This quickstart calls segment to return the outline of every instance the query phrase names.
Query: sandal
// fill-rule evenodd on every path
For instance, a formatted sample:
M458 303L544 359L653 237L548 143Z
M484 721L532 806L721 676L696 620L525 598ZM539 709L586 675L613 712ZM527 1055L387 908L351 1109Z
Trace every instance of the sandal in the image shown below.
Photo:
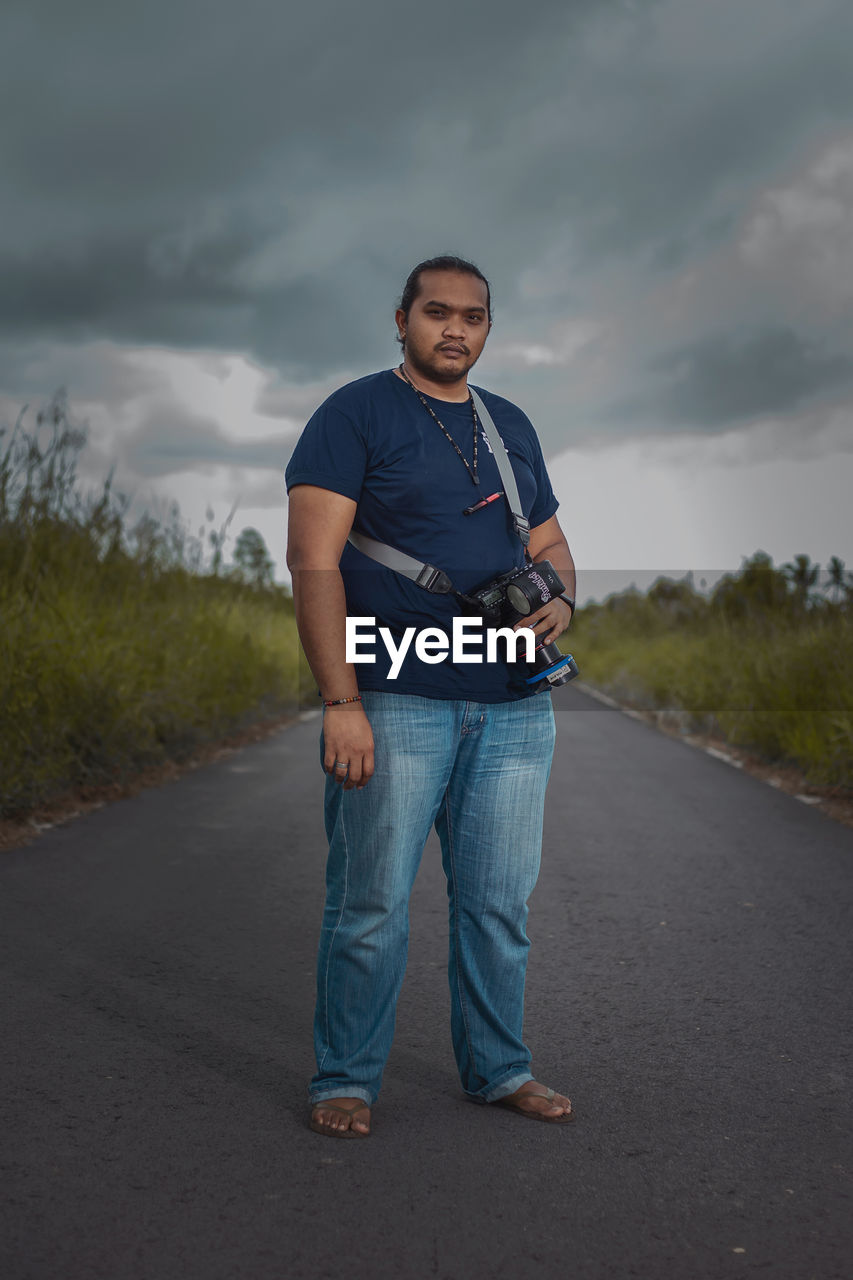
M512 1110L527 1118L547 1123L554 1123L558 1124L572 1122L575 1117L573 1110L556 1115L548 1115L543 1112L529 1109L518 1104L528 1097L540 1097L550 1102L555 1096L555 1090L548 1088L543 1094L533 1088L525 1088L521 1089L511 1096L497 1100L492 1105L502 1106Z
M313 1104L309 1125L313 1131L327 1136L346 1139L361 1138L367 1138L371 1134L357 1131L352 1128L352 1120L357 1112L363 1109L370 1110L368 1104L358 1099L350 1106L344 1106L330 1102L318 1102ZM350 1117L351 1122L349 1127L339 1129L323 1124L314 1118L314 1112L319 1109L337 1111Z

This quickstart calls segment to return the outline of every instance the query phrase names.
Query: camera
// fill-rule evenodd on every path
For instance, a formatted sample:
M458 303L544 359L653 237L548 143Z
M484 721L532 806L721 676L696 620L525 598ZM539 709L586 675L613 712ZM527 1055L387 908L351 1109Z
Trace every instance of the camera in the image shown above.
M488 627L513 626L563 592L565 586L549 561L544 560L533 564L528 564L500 575L469 594L468 598L483 616ZM572 655L564 655L555 642L545 645L537 639L533 662L520 662L531 671L524 681L530 686L545 680L553 687L561 686L580 673Z

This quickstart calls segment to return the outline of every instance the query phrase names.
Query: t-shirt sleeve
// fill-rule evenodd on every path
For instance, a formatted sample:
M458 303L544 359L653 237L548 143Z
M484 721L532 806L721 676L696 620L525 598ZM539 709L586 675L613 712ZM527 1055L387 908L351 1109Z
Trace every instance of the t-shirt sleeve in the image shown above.
M366 428L340 409L331 397L311 417L297 443L285 472L286 485L288 492L296 485L309 484L341 494L357 502L360 497L367 465Z
M536 495L528 518L531 528L535 528L543 523L556 513L559 503L554 493L546 467L539 440L531 423L529 444L530 452L529 459L536 481Z

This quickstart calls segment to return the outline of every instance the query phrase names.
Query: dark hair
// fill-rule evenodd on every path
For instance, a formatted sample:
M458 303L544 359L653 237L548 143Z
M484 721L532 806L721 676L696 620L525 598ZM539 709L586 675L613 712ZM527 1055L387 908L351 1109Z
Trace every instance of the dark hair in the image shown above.
M426 271L449 271L473 276L485 284L487 292L487 300L488 320L492 321L491 299L489 282L476 265L468 261L452 255L442 255L421 262L411 271L406 282L399 305L407 317L412 305L419 293L421 274ZM402 344L403 340L398 337L398 341Z

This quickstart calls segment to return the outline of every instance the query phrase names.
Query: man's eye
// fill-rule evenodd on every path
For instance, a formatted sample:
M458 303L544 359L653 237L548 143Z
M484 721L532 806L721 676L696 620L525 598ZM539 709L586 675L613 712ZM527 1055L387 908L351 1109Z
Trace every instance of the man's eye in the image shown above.
M468 317L470 322L479 323L483 318L478 314L473 314Z

